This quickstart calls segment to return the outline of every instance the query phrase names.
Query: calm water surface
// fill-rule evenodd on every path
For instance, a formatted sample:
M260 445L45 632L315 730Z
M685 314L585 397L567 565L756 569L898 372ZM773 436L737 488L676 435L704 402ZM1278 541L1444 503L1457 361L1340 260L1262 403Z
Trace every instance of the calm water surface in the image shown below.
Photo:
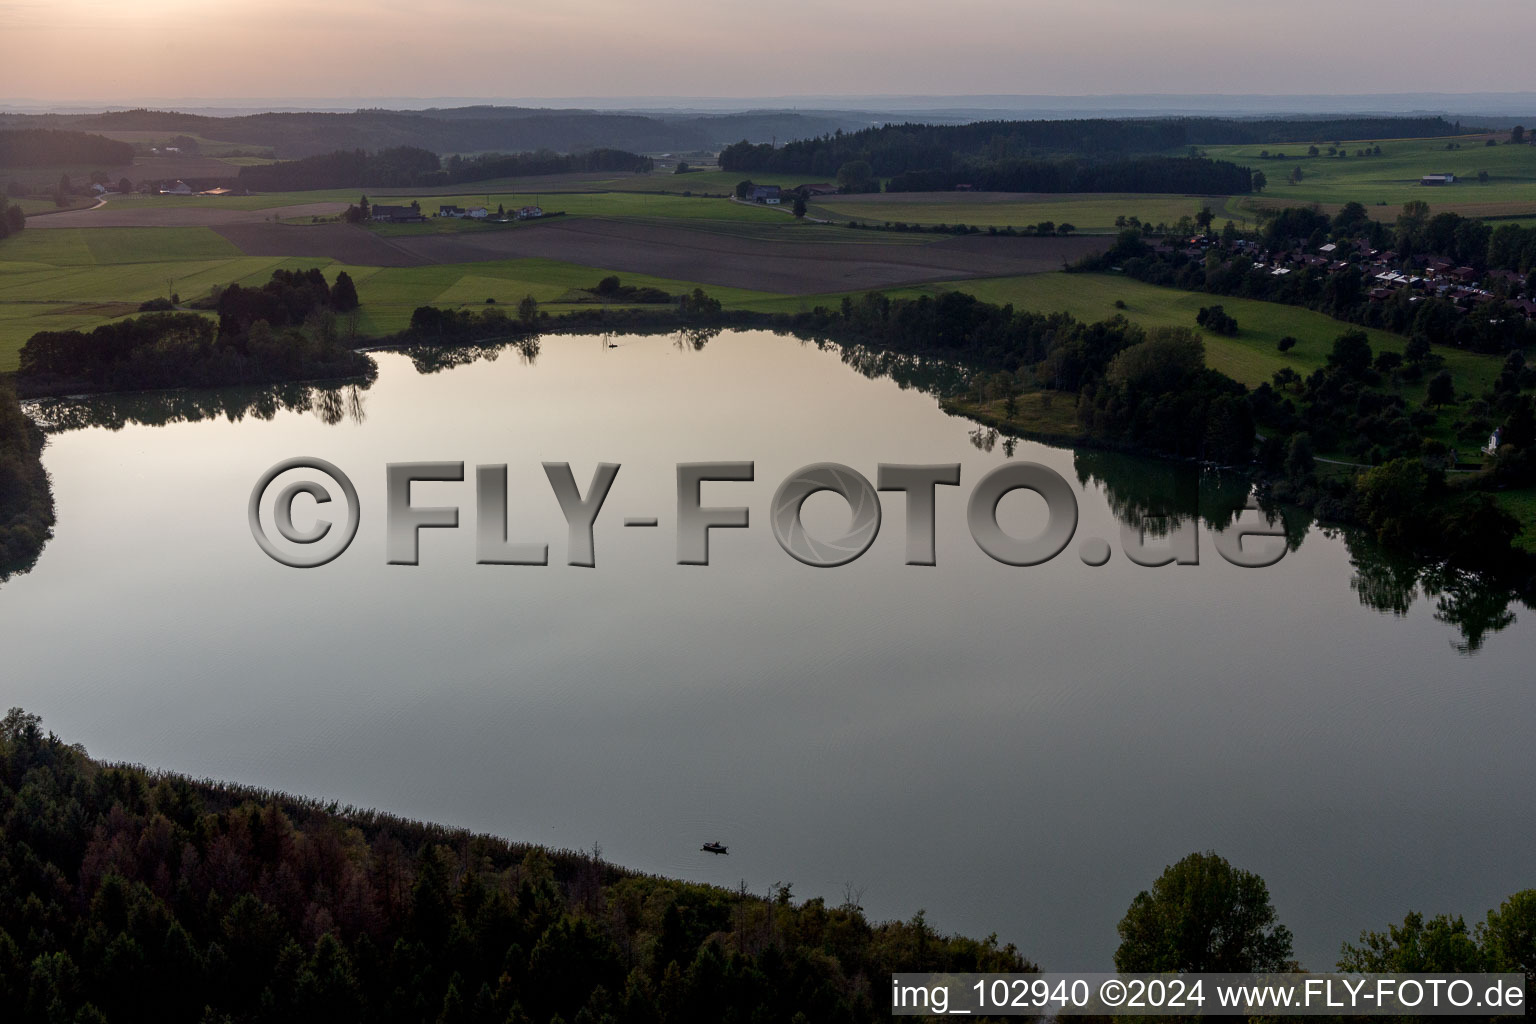
M96 755L329 798L558 846L591 847L623 866L762 891L776 882L840 903L850 882L873 917L908 917L922 907L937 928L1000 936L1050 968L1108 969L1124 908L1169 862L1208 848L1263 876L1308 968L1329 968L1341 942L1417 909L1478 915L1532 881L1536 631L1524 607L1480 613L1495 623L1474 655L1453 623L1480 595L1416 596L1379 563L1360 566L1343 538L1293 523L1297 548L1271 569L1239 570L1217 557L1202 526L1202 565L1147 569L1116 556L1095 570L1068 551L1046 566L1012 569L982 555L963 526L970 485L1011 456L922 392L852 371L835 352L762 333L718 336L701 350L663 338L548 338L532 362L516 352L422 375L404 353L381 353L378 382L328 408L55 432L46 456L58 499L59 529L33 573L0 586L1 695ZM963 463L962 487L938 489L938 566L905 566L902 498L887 495L883 531L863 559L835 570L808 569L779 550L766 520L773 489L793 469L818 460L846 463L873 479L878 463ZM424 532L420 567L384 564L384 463L414 459L510 464L512 538L549 541L550 567L475 566L473 482L416 485L416 504L459 504L464 528ZM330 459L358 482L364 521L350 551L319 571L288 570L259 552L245 524L250 487L272 463L298 454ZM1011 457L1045 463L1074 483L1082 511L1077 537L1119 538L1118 515L1158 494L1195 491L1190 469L1020 442ZM705 504L750 506L751 529L714 532L708 568L675 565L675 463L755 460L756 482L706 485ZM597 461L623 464L596 528L597 568L566 567L566 527L539 464L566 460L584 490ZM1022 536L1040 510L1023 491L1004 500L1001 520ZM831 531L847 516L827 494L807 502L807 522ZM624 529L623 516L658 515L660 530ZM714 838L731 845L728 858L696 852ZM1206 505L1243 495L1205 487Z

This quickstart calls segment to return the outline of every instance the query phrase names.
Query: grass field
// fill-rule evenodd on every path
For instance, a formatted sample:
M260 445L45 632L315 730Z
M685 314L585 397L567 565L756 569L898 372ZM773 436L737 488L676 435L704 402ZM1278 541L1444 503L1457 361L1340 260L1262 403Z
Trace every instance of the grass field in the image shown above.
M1244 227L1254 222L1254 212L1247 197L1122 194L1028 194L1015 197L1005 193L974 194L945 192L941 193L892 193L822 198L811 204L810 214L837 221L857 220L872 224L893 223L1023 227L1046 221L1072 223L1079 233L1106 234L1116 233L1115 218L1135 216L1147 223L1174 223L1184 216L1193 217L1205 205L1215 212L1218 226L1229 219Z
M1459 212L1468 216L1505 216L1536 215L1536 146L1486 145L1487 135L1432 139L1344 141L1340 147L1350 155L1343 158L1325 156L1332 140L1317 141L1323 156L1308 158L1308 143L1218 147L1203 147L1210 158L1231 160L1264 171L1270 185L1260 198L1272 205L1294 205L1316 202L1332 208L1350 201L1360 202L1388 220L1409 200L1423 200L1439 211ZM1456 184L1429 188L1419 183L1423 175L1446 171L1458 175ZM1368 144L1381 146L1382 156L1358 157L1354 153ZM1302 169L1303 181L1292 185L1285 180L1296 166ZM1287 160L1259 158L1263 150L1286 153ZM1480 170L1489 173L1487 184L1477 182Z

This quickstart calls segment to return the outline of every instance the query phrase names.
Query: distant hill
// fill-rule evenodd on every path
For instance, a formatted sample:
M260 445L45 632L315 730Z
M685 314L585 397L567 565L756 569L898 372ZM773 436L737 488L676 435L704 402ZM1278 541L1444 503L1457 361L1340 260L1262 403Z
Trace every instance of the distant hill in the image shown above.
M869 118L772 112L700 116L662 116L508 107L468 107L425 111L362 110L348 113L279 112L226 117L146 110L74 115L0 115L0 127L69 129L79 131L149 131L193 135L216 141L270 147L278 158L292 159L347 149L379 150L410 145L440 153L522 152L549 150L566 153L606 147L644 153L710 150L743 138L765 142L810 137L868 126Z

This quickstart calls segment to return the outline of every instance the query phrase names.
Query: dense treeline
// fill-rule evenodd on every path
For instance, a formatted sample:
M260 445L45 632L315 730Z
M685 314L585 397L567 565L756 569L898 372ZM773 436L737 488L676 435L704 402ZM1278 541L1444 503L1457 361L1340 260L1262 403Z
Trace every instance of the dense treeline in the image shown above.
M6 197L0 194L0 240L20 232L25 226L25 216L20 206L10 204Z
M74 131L32 128L0 131L0 168L88 166L111 167L127 165L133 162L135 151L132 144L107 138L101 135Z
M454 154L443 162L435 153L415 147L398 147L375 152L340 150L290 161L241 167L238 183L245 188L270 191L363 187L431 187L506 177L590 171L636 172L652 170L652 159L620 150L600 149L572 154L558 154L548 150L518 154L491 153L466 158Z
M1400 118L1249 121L1207 118L1176 119L988 121L962 125L895 124L792 141L778 147L740 142L724 148L719 159L722 170L798 174L828 178L847 162L867 161L881 178L919 170L947 171L963 165L1055 155L1074 155L1097 158L1164 152L1189 146L1344 139L1437 137L1461 130L1442 118Z
M120 390L160 387L205 387L367 375L375 369L370 359L346 346L336 319L337 301L355 303L355 290L338 278L336 289L329 288L319 270L277 271L262 289L246 289L234 284L218 293L218 322L194 313L159 312L102 325L90 331L38 332L21 349L18 379L28 393L57 393L67 389Z
M51 536L54 523L54 506L48 475L41 462L44 437L41 431L21 409L14 389L8 380L0 378L0 583L19 572L24 572L34 564L43 546Z
M489 153L468 157L453 155L444 160L441 182L452 184L497 178L582 172L647 172L655 169L652 158L621 150L604 148L569 154L559 154L549 150L516 154Z
M41 728L37 718L13 709L0 723L0 977L0 1003L23 1020L90 1022L381 1022L636 1024L707 1021L876 1021L889 1017L886 989L891 971L1027 971L1035 968L1010 945L938 935L919 914L909 923L870 924L856 906L829 907L819 898L795 905L788 883L766 897L631 873L586 854L553 851L277 794L97 762Z
M281 191L360 187L409 187L415 185L420 177L440 171L438 154L416 147L402 146L371 152L360 150L339 150L285 162L241 167L238 178L240 186L254 190Z
M1011 159L969 163L943 170L915 170L897 174L887 183L888 192L942 191L965 185L983 191L1020 192L1086 192L1240 194L1252 191L1252 175L1249 169L1226 161L1215 161L1204 158L1144 157L1103 163L1087 163L1076 159L1054 160Z

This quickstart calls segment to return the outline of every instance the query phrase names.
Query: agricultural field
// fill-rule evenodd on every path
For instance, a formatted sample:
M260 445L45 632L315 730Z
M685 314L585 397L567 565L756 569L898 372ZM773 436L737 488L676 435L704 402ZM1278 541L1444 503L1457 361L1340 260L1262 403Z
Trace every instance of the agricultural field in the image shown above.
M678 222L720 221L749 224L783 225L795 221L788 210L721 199L629 192L540 193L522 191L443 195L390 196L383 200L391 204L406 204L415 199L430 218L441 205L484 206L494 214L499 205L512 212L523 206L539 205L549 213L559 212L575 217L601 217L632 220ZM431 222L426 226L407 224L374 226L374 230L407 234L433 228ZM449 219L437 227L481 227L475 223Z
M965 225L1021 228L1043 222L1071 223L1080 234L1114 234L1117 218L1135 216L1143 222L1173 224L1183 217L1192 217L1208 205L1216 216L1217 226L1230 219L1242 227L1251 226L1256 218L1250 197L1064 193L1054 194L924 192L920 193L889 193L826 197L812 201L809 213L839 222L856 220L874 225L886 223Z
M1491 137L1499 144L1488 146L1489 135L1474 135L1432 139L1344 141L1338 144L1348 157L1327 157L1327 147L1337 144L1332 140L1319 140L1320 157L1308 157L1308 143L1201 148L1212 159L1231 160L1265 172L1269 187L1258 197L1265 205L1279 206L1318 203L1330 210L1350 201L1360 202L1380 219L1393 219L1403 204L1416 199L1428 202L1438 211L1493 218L1536 216L1536 145L1507 145L1508 132ZM1419 183L1422 175L1450 171L1459 179L1449 186L1425 186ZM1355 156L1368 145L1382 147L1381 156ZM1303 180L1292 185L1286 178L1298 166ZM1479 171L1490 175L1486 184L1478 181ZM1259 157L1265 148L1272 154L1270 160ZM1273 158L1277 152L1287 154L1284 160Z

